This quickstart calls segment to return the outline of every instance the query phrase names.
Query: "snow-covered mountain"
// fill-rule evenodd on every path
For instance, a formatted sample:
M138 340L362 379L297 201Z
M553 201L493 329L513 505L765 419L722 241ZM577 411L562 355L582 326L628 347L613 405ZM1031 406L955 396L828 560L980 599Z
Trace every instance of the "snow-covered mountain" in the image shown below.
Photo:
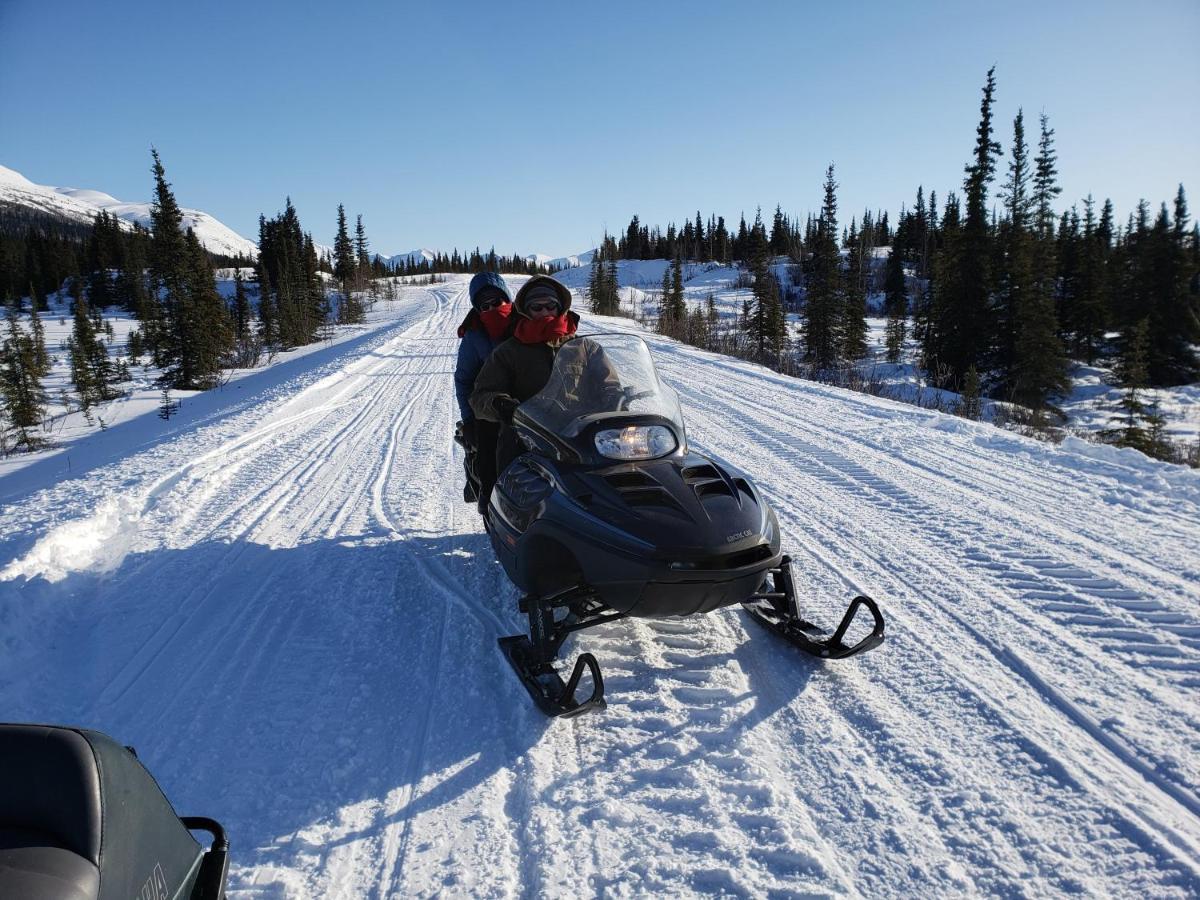
M79 223L90 224L101 209L123 221L150 227L150 202L125 202L100 191L65 187L55 187L35 184L16 171L0 165L0 204L21 206ZM182 207L183 227L192 229L203 246L213 253L257 257L257 247L255 243L243 237L206 212Z
M436 257L436 252L423 248L386 256L379 254L375 254L376 258L386 264L391 265L396 265L411 262L431 261Z

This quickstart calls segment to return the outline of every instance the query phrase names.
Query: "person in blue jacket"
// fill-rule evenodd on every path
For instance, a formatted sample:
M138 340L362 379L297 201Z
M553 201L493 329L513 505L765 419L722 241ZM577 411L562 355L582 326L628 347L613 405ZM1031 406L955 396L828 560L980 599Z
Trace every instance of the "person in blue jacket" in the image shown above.
M477 376L494 349L508 337L513 320L512 294L502 276L493 272L480 272L473 277L468 288L472 308L458 329L460 340L454 377L456 396L462 419L459 427L466 453L465 466L467 478L463 499L476 501L481 514L486 510L489 496L496 479L496 450L499 428L497 423L476 418L469 401Z

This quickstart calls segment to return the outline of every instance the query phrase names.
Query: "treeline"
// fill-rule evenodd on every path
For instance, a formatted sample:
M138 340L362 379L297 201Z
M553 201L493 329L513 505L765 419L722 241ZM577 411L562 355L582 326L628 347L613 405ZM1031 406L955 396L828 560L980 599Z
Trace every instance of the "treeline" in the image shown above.
M477 250L391 264L371 253L361 214L351 235L344 207L339 204L334 252L321 254L288 198L283 211L272 218L260 215L257 259L207 253L192 230L183 228L182 214L157 151L152 151L154 188L150 230L100 211L90 226L71 223L18 206L0 207L0 286L7 308L0 350L0 451L37 447L48 400L42 384L51 367L41 319L49 294L66 289L71 299L72 334L66 344L76 399L90 422L93 407L117 396L130 377L129 366L142 360L160 369L159 384L164 390L163 416L173 411L169 390L202 390L216 386L227 368L257 366L262 356L312 343L328 335L330 325L362 322L368 304L378 297L381 278L485 270L525 273L550 271L530 260ZM113 350L113 329L102 317L102 309L116 306L129 312L137 321L122 357ZM227 301L217 289L214 268L234 270L234 296ZM20 321L25 297L30 297L28 323ZM390 296L395 285L384 282Z
M431 259L421 256L418 260L410 256L382 269L384 274L397 276L426 275L445 273L467 274L483 271L493 271L508 274L550 274L557 269L536 262L533 257L525 258L516 254L505 256L496 254L494 248L483 254L478 247L469 253L461 254L456 248L449 254L438 252Z
M665 227L642 225L637 214L633 216L625 232L611 241L616 258L628 260L673 259L677 256L688 260L726 264L737 262L747 263L760 248L763 239L771 256L790 256L800 261L804 247L814 244L819 226L817 218L809 215L803 224L785 214L777 205L769 232L763 225L760 209L754 224L748 226L743 213L735 231L728 230L724 217L710 214L706 222L699 211L681 227L672 222ZM890 244L891 233L886 212L872 214L867 210L861 223L852 223L854 236L861 235L875 246ZM843 230L842 240L851 241L851 233ZM763 226L761 234L755 235L756 226Z
M966 412L977 410L982 396L1028 408L1034 426L1062 420L1054 403L1070 392L1070 359L1105 363L1116 372L1127 399L1108 437L1162 455L1152 438L1156 413L1143 394L1147 389L1189 383L1200 377L1200 228L1190 220L1183 186L1155 212L1144 199L1123 226L1114 221L1112 202L1088 198L1059 213L1055 208L1060 192L1053 128L1042 114L1034 141L1027 138L1023 112L1014 119L1007 164L1001 174L1002 147L994 140L994 69L986 77L973 155L966 166L961 197L952 191L942 203L919 187L913 209L902 209L892 229L886 213L868 213L839 229L834 167L827 169L821 212L800 225L778 207L769 230L759 214L749 228L743 220L732 236L717 215L662 229L642 226L636 216L620 239L606 239L600 255L626 259L671 259L662 290L659 330L697 343L759 360L782 369L835 380L860 361L866 350L867 296L882 293L888 361L898 362L906 342L914 339L928 383L963 394ZM687 311L674 275L685 260L739 263L749 270L752 295L731 333L709 326L706 309ZM801 330L793 340L781 310L798 310ZM774 273L782 257L796 285L780 285ZM890 247L882 274L871 264L876 248ZM998 193L991 186L1002 175Z

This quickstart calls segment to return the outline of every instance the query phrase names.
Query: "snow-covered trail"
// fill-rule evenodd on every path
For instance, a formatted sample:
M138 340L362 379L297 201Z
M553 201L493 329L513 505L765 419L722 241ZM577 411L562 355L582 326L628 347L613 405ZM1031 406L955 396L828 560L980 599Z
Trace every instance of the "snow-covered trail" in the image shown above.
M275 897L771 894L1193 896L1200 892L1200 482L1189 472L1056 450L973 424L788 378L648 336L664 377L680 390L692 442L749 470L774 503L802 585L815 597L841 603L858 589L880 598L889 620L889 641L865 658L830 665L802 658L732 609L697 619L614 623L567 644L594 650L605 670L610 709L575 721L547 722L534 710L495 647L495 637L521 631L513 590L494 561L474 510L461 502L461 465L452 443L454 328L466 308L460 280L411 299L387 330L338 357L319 378L300 376L248 407L13 502L0 512L0 620L0 691L6 718L71 721L104 729L137 748L182 811L219 817L235 839L234 896Z

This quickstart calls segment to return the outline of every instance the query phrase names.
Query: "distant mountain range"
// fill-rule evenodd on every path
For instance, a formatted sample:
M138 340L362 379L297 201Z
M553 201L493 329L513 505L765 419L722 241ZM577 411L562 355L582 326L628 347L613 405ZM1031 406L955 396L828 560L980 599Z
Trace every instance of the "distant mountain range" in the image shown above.
M69 221L90 225L101 209L123 221L150 227L150 203L132 203L119 200L105 193L94 190L36 185L14 170L0 166L0 203L28 208ZM201 244L211 252L226 255L246 255L257 258L257 247L255 243L241 236L206 212L183 207L183 226L193 230Z
M8 205L26 208L72 222L90 225L98 213L103 210L130 224L137 223L146 228L150 227L150 202L134 203L122 201L98 190L47 186L33 183L18 172L0 165L0 206ZM202 245L211 252L223 255L257 257L258 249L254 242L238 234L207 212L182 207L184 227L192 229ZM562 257L552 257L542 254L527 254L523 258L559 268L589 264L595 251ZM376 254L386 263L395 264L410 260L433 260L436 255L434 251L422 248L392 255ZM332 248L317 243L317 252L324 256L332 255Z

